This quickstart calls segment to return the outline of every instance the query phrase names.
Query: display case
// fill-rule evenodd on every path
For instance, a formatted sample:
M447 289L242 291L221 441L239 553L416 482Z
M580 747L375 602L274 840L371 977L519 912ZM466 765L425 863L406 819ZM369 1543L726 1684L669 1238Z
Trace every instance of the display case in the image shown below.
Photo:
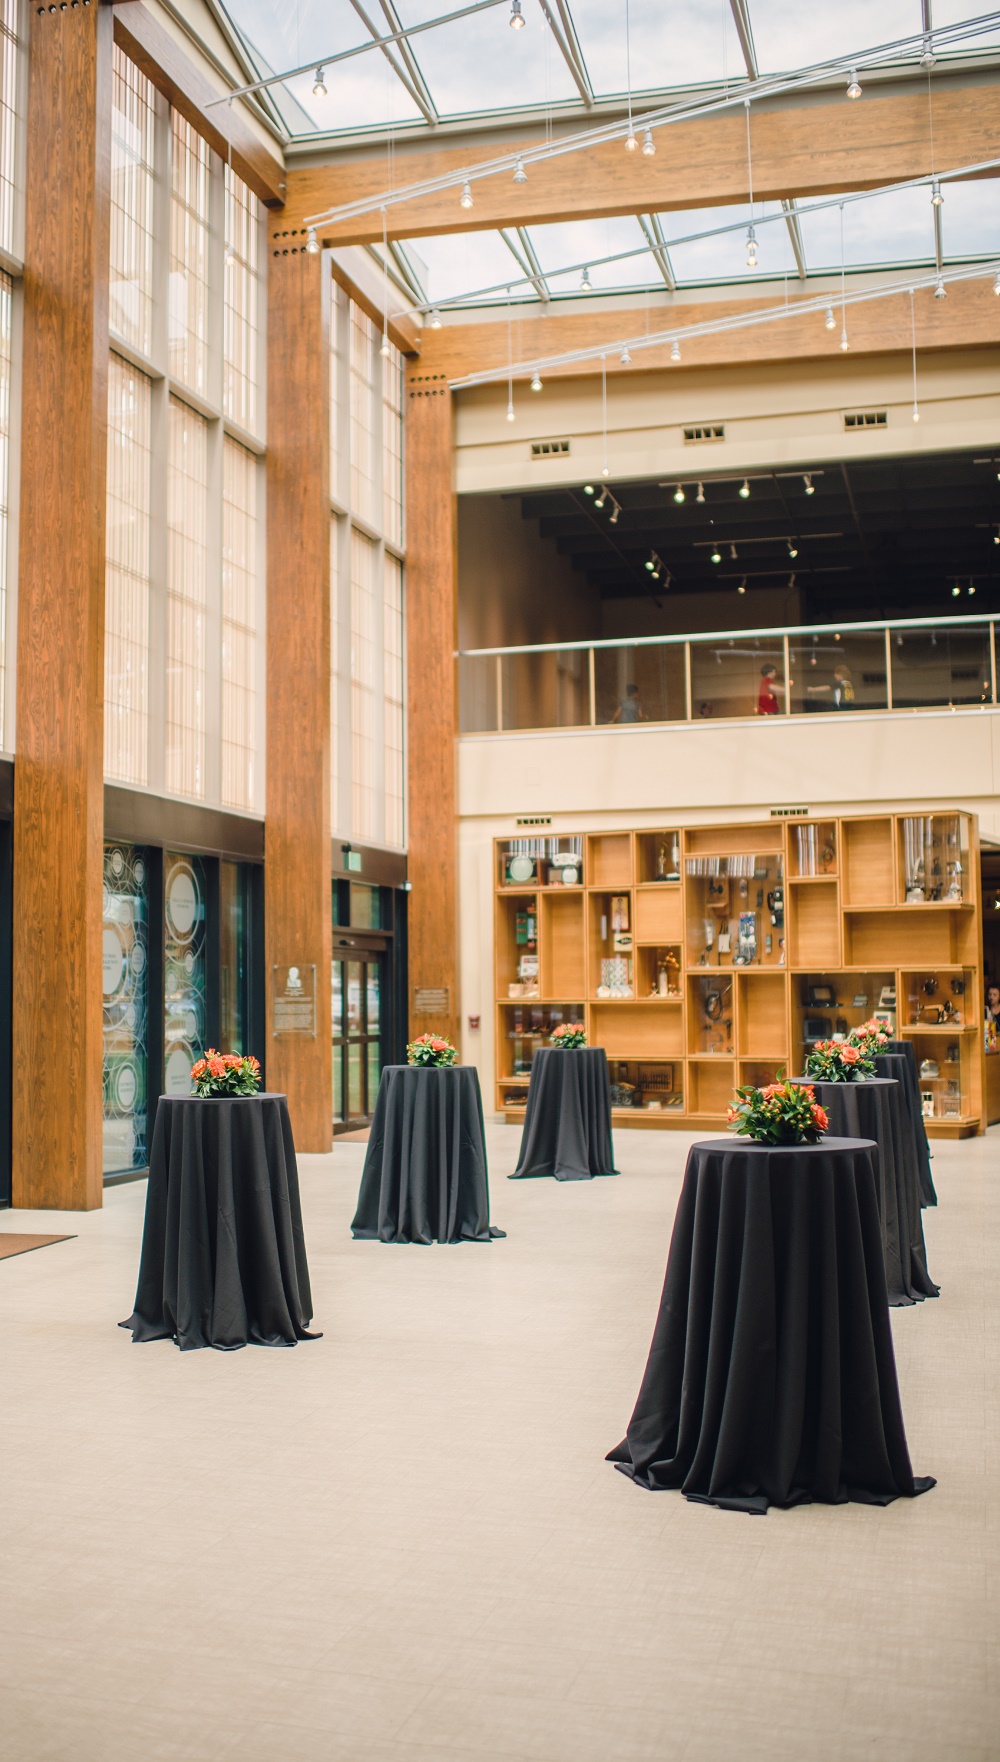
M910 1039L925 1070L922 1086L931 1136L961 1136L984 1129L986 1113L978 830L974 816L941 809L926 815L862 815L681 828L666 825L495 842L496 1103L509 1120L521 1119L533 1052L562 1020L583 1019L590 1044L605 1047L616 1088L615 1121L647 1126L722 1125L736 1085L802 1071L808 1047L879 1015L894 1038ZM511 858L529 861L531 882L511 876Z

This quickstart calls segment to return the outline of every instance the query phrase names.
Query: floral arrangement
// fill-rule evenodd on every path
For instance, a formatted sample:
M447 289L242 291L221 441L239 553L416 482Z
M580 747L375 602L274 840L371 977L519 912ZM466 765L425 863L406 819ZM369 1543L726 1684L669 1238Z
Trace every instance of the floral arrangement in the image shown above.
M572 1049L585 1047L587 1043L585 1028L583 1022L567 1022L559 1025L552 1033L550 1043L553 1047L560 1049Z
M248 1096L256 1094L260 1085L260 1064L253 1055L221 1054L211 1047L205 1055L192 1065L191 1074L195 1095L205 1097Z
M875 1075L875 1067L872 1061L874 1051L869 1046L852 1044L850 1040L841 1041L826 1040L817 1042L807 1056L805 1063L806 1075L818 1080L833 1082L850 1082L863 1080Z
M779 1145L816 1142L829 1127L827 1112L815 1101L815 1092L811 1086L778 1079L762 1089L749 1084L736 1089L737 1101L728 1108L729 1129L761 1143Z
M423 1034L407 1045L407 1060L410 1065L443 1067L455 1064L457 1057L457 1051L453 1044L445 1038L428 1034Z
M848 1037L849 1044L858 1047L866 1059L871 1059L878 1054L886 1051L891 1037L886 1024L876 1018L871 1018L856 1029L852 1029Z

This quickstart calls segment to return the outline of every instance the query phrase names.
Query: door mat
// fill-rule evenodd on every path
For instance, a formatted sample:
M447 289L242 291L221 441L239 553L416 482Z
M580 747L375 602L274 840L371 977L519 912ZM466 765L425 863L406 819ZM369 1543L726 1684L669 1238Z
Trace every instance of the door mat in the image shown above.
M58 1242L75 1239L75 1235L56 1235L0 1232L0 1260L11 1257Z

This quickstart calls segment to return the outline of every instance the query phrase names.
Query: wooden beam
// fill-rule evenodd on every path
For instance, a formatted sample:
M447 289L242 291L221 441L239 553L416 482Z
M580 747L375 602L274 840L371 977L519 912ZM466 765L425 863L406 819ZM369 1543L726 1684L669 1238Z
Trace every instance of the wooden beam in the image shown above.
M133 0L124 11L115 6L113 35L117 44L223 159L231 152L233 169L268 207L280 207L284 199L285 173L281 158L265 145L246 119L242 106L212 103L225 93L222 86L214 87L196 63L140 2Z
M269 1088L286 1092L297 1148L323 1152L332 1146L332 1060L330 1022L330 980L332 937L330 767L330 609L329 380L330 265L326 257L302 252L273 264L268 279L267 616L267 754L265 844L265 956L267 968L267 1072ZM274 967L316 968L316 1036L274 1036Z
M459 1044L460 1022L457 890L456 747L458 708L455 651L457 644L456 543L456 504L452 486L452 398L445 381L412 364L407 371L406 442L409 465L406 494L407 532L408 875L412 885L408 905L408 947L410 998L409 1033L438 1032ZM413 1006L418 991L447 991L447 1007L417 1014Z
M656 157L625 153L619 140L529 165L527 183L515 186L509 169L473 184L474 208L459 207L459 184L469 165L488 159L497 148L482 140L474 146L396 146L396 187L450 175L452 187L387 209L387 226L392 238L474 231L620 214L666 212L747 201L746 121L740 110L682 122L656 130ZM803 198L869 188L931 171L927 89L868 93L854 104L838 93L797 95L752 112L754 199ZM934 87L934 131L936 166L951 168L995 158L1000 127L1000 85L989 75L972 85ZM300 228L306 216L383 193L386 179L385 151L341 155L326 164L289 165L282 228ZM370 242L381 238L381 214L376 207L371 213L318 228L324 244ZM537 135L504 142L503 152L511 154L538 146Z
M646 327L644 310L569 312L543 308L518 311L518 359L528 361L586 348L605 349L608 376L633 376L640 371L666 368L681 376L684 368L840 358L840 314L835 295L830 296L837 320L834 331L826 331L822 312L814 311L764 324L684 341L682 365L670 363L670 343L634 350L631 366L621 367L618 356L619 340L641 336ZM1000 303L992 291L992 272L984 269L983 279L951 284L946 299L937 301L929 288L914 295L918 350L994 346L1000 341ZM483 371L507 372L508 348L505 314L471 323L446 323L441 329L424 331L420 373L439 373L450 382ZM898 296L847 307L848 358L911 349L910 302L904 287ZM768 300L685 301L680 294L666 306L659 295L650 315L650 329L658 332L675 325L678 329L777 305L781 298L773 288ZM600 370L596 355L593 361L546 369L545 378L587 375ZM809 294L790 297L789 308L793 310Z
M103 811L103 660L113 15L102 6L51 13L29 9L21 430L22 435L14 824L13 1203L21 1207L88 1209L102 1204L102 1029L101 926Z

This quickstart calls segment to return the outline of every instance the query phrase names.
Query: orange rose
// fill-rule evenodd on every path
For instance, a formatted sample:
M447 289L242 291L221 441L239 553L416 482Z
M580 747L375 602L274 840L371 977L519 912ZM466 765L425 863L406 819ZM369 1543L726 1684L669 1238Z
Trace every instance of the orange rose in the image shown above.
M826 1111L818 1104L813 1104L811 1112L814 1125L821 1131L826 1131L829 1126L829 1120Z
M860 1052L858 1048L846 1045L841 1045L839 1049L841 1060L848 1065L853 1065L860 1061Z

